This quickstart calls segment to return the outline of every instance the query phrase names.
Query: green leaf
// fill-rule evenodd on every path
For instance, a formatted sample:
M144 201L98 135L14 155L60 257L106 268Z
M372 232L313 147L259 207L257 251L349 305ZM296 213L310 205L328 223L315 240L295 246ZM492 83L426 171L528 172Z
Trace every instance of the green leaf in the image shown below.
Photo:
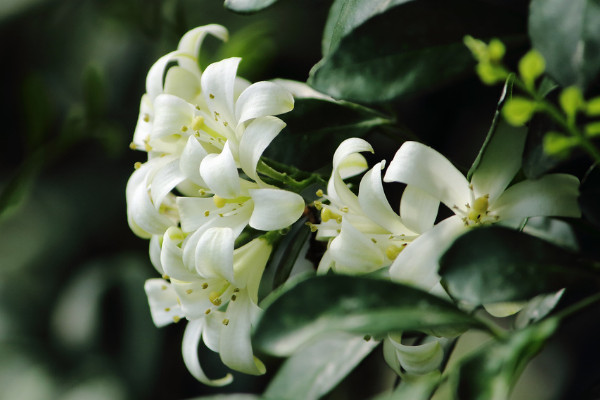
M450 294L456 298L475 304L486 304L500 302L526 300L543 293L551 293L573 284L588 285L590 281L600 283L600 274L578 262L576 254L572 253L545 241L518 231L499 227L482 227L473 229L457 239L440 260L440 273Z
M325 337L308 345L287 360L270 383L264 395L266 399L289 400L297 399L301 392L303 400L317 399L324 395L334 387L379 344L374 340L367 341L361 336L352 335L345 333L336 333Z
M532 49L527 53L523 56L519 62L518 67L520 75L526 86L530 89L534 89L534 85L535 81L538 77L542 75L545 69L545 61L542 55L536 50Z
M377 111L348 102L340 101L339 102L310 98L300 98L295 101L294 110L280 116L287 124L285 129L266 150L265 156L285 164L296 166L305 170L316 170L331 163L332 156L340 142L349 137L359 137L363 136L375 128L392 124L391 120Z
M574 118L578 110L585 109L585 105L582 92L578 87L574 86L570 86L562 90L559 96L559 102L562 108L566 115L570 118Z
M324 333L342 331L360 334L378 335L390 332L441 328L451 326L481 326L477 320L459 310L451 303L416 288L382 280L359 277L327 275L306 279L285 292L267 307L255 330L254 339L255 345L272 354L282 356L291 354L304 344Z
M523 25L519 17L503 8L485 2L460 0L451 2L440 0L425 1L403 1L381 2L380 7L367 8L372 2L347 1L335 3L332 12L339 15L336 23L331 22L332 13L325 31L324 48L324 57L311 71L309 82L313 87L334 97L364 103L374 103L412 96L435 88L472 73L474 62L470 53L463 43L463 38L467 33L477 37L489 37L496 35L519 34ZM487 24L480 24L483 19Z
M596 0L532 0L530 7L529 22L529 33L533 45L545 58L548 73L563 87L576 85L584 89L595 79L600 71L600 3Z
M504 117L511 125L516 126L521 126L528 122L532 117L535 111L536 106L534 101L528 99L523 97L512 97L505 105L502 111Z
M455 391L455 398L463 400L503 400L508 398L512 388L526 365L541 349L545 343L558 327L558 319L550 319L538 324L534 325L524 330L515 332L505 341L489 343L464 359L451 371L451 378Z
M188 400L261 400L263 397L253 394L234 393L232 394L220 394L204 396L194 398Z
M551 156L561 159L566 159L569 155L572 149L577 146L579 142L578 138L570 136L566 136L562 133L553 131L549 131L544 137L543 140L543 144L544 152Z
M270 6L278 0L225 0L224 7L232 11L244 14L253 13L264 9Z
M466 178L471 181L474 173L479 170L478 175L484 180L496 181L494 177L490 175L499 170L495 167L500 164L504 164L506 160L506 154L515 153L522 151L526 137L526 132L521 128L512 127L506 124L500 116L501 111L507 100L511 98L513 88L514 76L510 76L506 81L505 85L498 103L495 114L485 140L473 164L469 170Z

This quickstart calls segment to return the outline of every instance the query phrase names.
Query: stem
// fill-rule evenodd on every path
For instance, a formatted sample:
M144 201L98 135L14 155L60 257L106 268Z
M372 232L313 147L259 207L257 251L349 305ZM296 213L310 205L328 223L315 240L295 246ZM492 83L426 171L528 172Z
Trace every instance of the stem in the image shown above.
M551 118L571 135L577 138L581 146L593 159L596 163L600 163L600 152L593 144L576 126L574 118L572 120L568 121L558 108L543 98L533 89L528 87L517 77L514 82L520 89L524 91L532 97L540 107L540 109L548 114Z
M280 172L263 160L261 159L257 166L257 172L277 181L290 188L297 193L299 193L309 186L316 183L326 187L326 182L319 174L313 173L309 174L293 167L285 166L285 168L295 175L308 175L306 178L299 180L294 179L288 172ZM280 164L270 160L269 163L274 164Z
M596 294L588 297L566 308L555 314L555 318L561 319L565 318L593 304L600 301L600 293Z

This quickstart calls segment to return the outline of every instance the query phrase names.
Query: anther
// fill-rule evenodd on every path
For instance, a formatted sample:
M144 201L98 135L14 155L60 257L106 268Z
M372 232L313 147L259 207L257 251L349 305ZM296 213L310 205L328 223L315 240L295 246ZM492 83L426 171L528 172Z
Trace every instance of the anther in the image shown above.
M131 150L133 150L137 149L137 145L133 142L131 142L129 146Z
M231 297L231 300L234 301L238 298L237 297L234 293Z
M193 292L193 290L191 289L189 289L187 290L186 291L187 294L192 294Z
M170 312L171 309L168 307L163 310L166 312Z
M211 214L210 213L207 209L204 213L204 216L207 217Z
M166 285L162 285L161 288L161 290L164 290L162 291L167 290L167 286Z
M318 201L314 201L314 203L313 203L315 208L320 211L323 208L322 203L323 202L316 200Z
M181 127L181 131L184 132L186 132L188 129L188 127L184 125L184 126Z
M362 338L366 341L368 341L372 338L371 337L370 335L366 335Z
M318 229L317 225L313 224L310 222L306 222L305 225L308 226L313 233L317 231Z
M164 274L162 276L163 279L167 280L171 279L170 278L168 275Z
M206 315L210 314L211 310L210 308L208 309L206 309L205 312Z
M201 285L202 289L207 289L208 287L208 283L204 282L206 283L204 283Z
M143 121L145 122L149 122L150 120L150 118L148 114L144 114L143 117Z
M134 164L134 169L139 169L142 165L142 163L141 162L137 162L135 163Z
M319 197L323 197L324 195L324 193L322 189L318 189L316 192L316 195Z
M222 301L219 296L220 296L220 294L216 292L211 292L209 295L209 299L213 305L217 306L221 305Z
M178 323L180 321L180 317L178 316L174 316L173 319L174 323Z
M215 98L214 94L209 94L210 99L214 99Z
M222 321L223 325L227 326L229 323L229 319L225 319Z

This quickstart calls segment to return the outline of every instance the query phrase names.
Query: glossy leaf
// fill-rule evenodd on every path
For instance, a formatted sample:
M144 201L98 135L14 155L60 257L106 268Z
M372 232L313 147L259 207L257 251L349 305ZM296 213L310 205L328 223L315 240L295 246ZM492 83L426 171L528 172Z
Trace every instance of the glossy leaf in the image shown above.
M573 284L585 284L591 282L600 283L600 272L595 272L578 263L576 255L541 239L516 231L499 227L483 227L473 229L457 239L440 260L440 273L450 294L456 298L475 304L481 304L510 301L525 300L541 294L554 292Z
M533 46L545 57L548 74L554 78L562 86L577 85L583 89L595 78L600 70L600 9L600 3L595 0L573 0L569 1L557 0L533 0L530 7L529 26L529 33Z
M280 162L301 167L305 170L314 170L331 163L332 156L340 142L350 137L360 137L377 127L389 125L393 122L385 116L374 110L351 103L342 101L338 102L311 98L296 99L293 111L279 116L285 121L287 125L283 132L276 138L266 151L265 155Z
M254 343L265 351L275 355L283 356L291 354L306 343L322 334L338 331L374 335L390 332L441 328L451 326L479 326L478 321L459 310L452 304L428 293L412 287L382 280L359 277L327 275L307 279L294 286L268 305L254 333Z
M263 396L268 399L289 400L297 399L301 392L303 400L318 399L334 387L359 363L377 346L378 342L373 340L365 341L363 337L344 333L335 333L308 345L288 359L283 365L268 387Z
M492 36L520 33L524 24L519 17L502 7L483 2L430 0L432 1L405 1L383 2L376 12L366 7L366 2L348 1L342 5L336 2L340 14L337 24L328 23L323 44L326 55L312 70L309 82L313 87L334 97L365 103L381 102L401 97L407 97L432 90L461 76L471 74L474 62L470 53L463 43L463 37L467 34L483 38ZM346 13L349 8L352 12Z
M465 359L452 371L451 376L454 385L456 398L463 400L502 400L508 398L512 388L525 366L541 349L546 341L556 330L559 322L555 319L551 319L539 324L534 325L524 330L513 333L506 341L490 342Z
M268 7L278 0L225 0L224 7L232 11L245 14L249 13L253 13L264 9Z

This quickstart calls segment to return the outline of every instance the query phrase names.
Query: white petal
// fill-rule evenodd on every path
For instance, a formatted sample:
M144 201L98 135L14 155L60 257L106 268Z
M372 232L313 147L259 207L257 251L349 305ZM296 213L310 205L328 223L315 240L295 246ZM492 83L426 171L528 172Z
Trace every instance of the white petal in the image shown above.
M377 164L363 176L360 185L358 198L361 208L365 215L375 222L394 234L414 235L414 233L405 227L400 218L392 209L388 202L382 186L381 177L381 171L385 163L384 161Z
M523 127L518 128L510 126L504 121L500 121L496 131L486 149L477 168L471 178L471 183L473 184L476 198L488 194L490 203L495 201L507 187L521 167L521 163L523 151L527 134L527 128Z
M193 105L178 97L168 94L162 94L157 96L154 102L154 119L151 137L154 139L161 138L175 134L181 134L182 127L190 125L193 121L195 109Z
M400 215L405 225L415 232L422 233L430 229L433 225L437 216L440 202L439 200L418 188L412 185L407 185L403 193L400 205Z
M274 117L264 117L256 119L249 124L244 133L240 141L239 150L239 159L241 168L247 175L258 183L262 183L256 172L256 166L263 152L271 142L286 125L283 121Z
M433 339L432 341L419 345L404 345L399 342L391 338L388 338L395 349L400 364L408 373L419 374L426 374L438 368L442 361L444 353L441 345L439 339Z
M335 170L339 168L342 161L352 154L354 153L358 153L367 151L372 153L374 152L372 146L368 142L363 139L359 138L350 138L345 140L339 145L334 154L333 161L333 169ZM366 164L365 167L363 170L366 169Z
M180 159L179 166L181 170L185 175L185 177L201 187L206 187L206 184L200 174L200 165L202 160L206 157L207 153L206 151L194 136L190 136L182 153Z
M226 313L228 324L223 326L221 331L220 348L220 356L225 365L233 369L247 374L256 375L264 374L266 370L263 363L253 355L250 338L252 323L260 311L256 305L251 302L245 290L241 290L237 295L236 301L231 301L228 306Z
M272 82L263 81L252 84L238 97L235 107L237 123L242 123L254 118L276 115L288 112L292 110L294 106L294 99L290 92L284 88Z
M240 190L239 176L233 156L230 150L228 140L220 154L209 154L203 159L200 165L200 174L212 192L217 195L224 198L233 198L237 197Z
M233 232L230 228L222 227L215 227L207 230L200 238L196 250L196 267L197 271L201 276L209 278L223 278L230 282L234 282L233 264L234 239Z
M181 308L178 303L178 299L174 289L173 288L170 283L162 279L155 278L146 281L144 287L148 300L151 312L152 320L157 327L161 327L169 324L183 317L183 314Z
M317 268L317 275L325 275L330 269L334 268L334 266L335 262L331 254L331 251L328 249L323 255L321 259Z
M158 170L152 181L151 188L151 199L156 209L159 209L166 195L185 179L185 176L179 166L179 160L175 159Z
M239 287L245 287L252 302L256 303L258 300L258 291L261 278L272 251L272 246L264 239L260 238L256 238L243 246L235 250L233 254L234 258L234 272L236 283Z
M484 307L488 313L495 317L500 318L510 316L515 314L523 309L528 302L500 302L498 303L484 304Z
M153 265L157 271L161 276L164 275L164 270L161 263L160 259L162 236L160 235L154 235L150 238L149 251L149 257Z
M232 382L233 376L229 374L222 378L213 380L209 379L204 373L201 367L198 357L198 348L204 327L205 323L204 319L197 319L188 323L185 330L182 342L182 353L184 362L188 370L196 379L205 384L212 386L223 386Z
M395 347L391 341L389 335L383 340L383 351L384 359L389 366L399 375L403 374L402 373L399 362Z
M165 233L163 237L163 244L160 257L165 273L171 278L184 281L191 281L199 278L195 270L191 270L183 264L182 255L182 250L179 246L183 240L183 234L179 228L175 227L170 227Z
M200 75L182 67L178 66L172 66L167 73L164 84L164 93L171 94L188 102L195 104L201 94Z
M225 282L221 279L203 279L199 277L190 282L179 281L172 278L172 285L178 296L182 311L187 319L191 320L206 317L206 310L214 311L215 306L210 300L209 295L214 290L209 288L214 288L221 289ZM204 284L209 284L206 290Z
M222 326L222 322L225 317L225 313L220 311L213 310L208 316L204 317L205 322L205 326L203 332L202 338L206 346L211 350L215 352L219 352L220 333Z
M152 128L152 124L154 117L154 112L152 102L147 94L144 94L141 99L140 104L140 110L134 134L133 141L137 149L143 150L145 149L145 145L150 139Z
M201 79L202 88L205 100L211 112L211 116L217 116L219 120L225 120L233 129L238 125L235 119L234 108L234 90L236 74L239 63L241 58L229 58L209 65L204 72Z
M400 182L415 186L439 200L451 208L455 206L462 207L470 201L470 195L469 184L464 176L442 155L433 149L418 142L405 142L396 153L386 172L384 182Z
M457 237L468 229L463 222L458 216L453 216L442 221L410 243L397 257L392 264L390 268L390 277L395 281L407 283L428 290L432 289L439 281L438 271L439 265L439 258L448 248Z
M163 92L163 84L164 70L169 62L176 56L177 52L172 52L159 58L151 67L146 78L146 90L149 100L153 102L156 97Z
M226 28L221 25L215 24L210 24L202 26L193 29L184 34L180 40L178 46L178 50L184 52L188 53L195 57L198 57L203 40L209 34L223 41L228 41L228 32Z
M371 272L381 267L386 259L382 252L373 242L354 227L346 219L342 219L342 224L341 233L331 243L329 250L335 262L336 271L345 273L360 274Z
M368 164L364 156L359 153L351 153L345 157L342 161L337 164L336 170L342 179L344 179L360 174L368 168Z
M331 101L334 102L335 100L331 97L315 90L305 83L291 80L277 78L270 81L273 82L283 87L290 92L291 92L294 98L313 98Z
M217 207L212 197L208 198L188 197L178 197L176 201L179 209L182 230L185 232L193 232L203 225L208 223L215 218L226 218L224 217L218 217L218 215L230 212L237 205L230 203L226 204L224 207L220 208Z
M253 189L249 190L250 195L254 203L254 208L249 222L250 226L256 229L266 231L282 229L292 224L301 217L305 207L304 201L302 197L295 193L279 189L263 188L265 189Z
M579 182L577 178L571 175L563 174L550 174L535 180L528 180L520 182L510 187L500 196L496 202L490 205L490 209L503 219L522 218L526 217L547 216L580 217L581 214L577 200L579 193Z

